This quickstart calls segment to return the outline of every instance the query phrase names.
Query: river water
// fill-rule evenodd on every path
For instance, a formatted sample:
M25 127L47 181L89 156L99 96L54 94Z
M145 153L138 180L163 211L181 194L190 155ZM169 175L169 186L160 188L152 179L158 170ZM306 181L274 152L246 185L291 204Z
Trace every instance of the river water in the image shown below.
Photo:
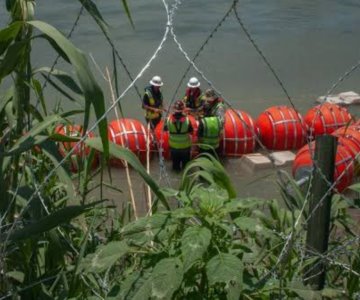
M314 104L317 97L324 94L340 76L360 59L360 0L354 0L259 0L255 1L241 0L238 6L238 12L253 38L273 66L292 98L293 102L300 112L304 113ZM196 63L206 76L232 105L251 114L254 118L269 106L280 104L289 104L283 92L267 67L246 37L232 12L205 47ZM131 74L135 77L146 63L160 43L166 27L166 14L162 0L146 0L128 1L135 27L132 28L119 0L96 1L102 15L109 25L109 33ZM211 31L225 14L232 2L231 0L193 0L184 2L179 5L174 17L175 34L190 57L194 55ZM156 74L160 75L164 80L163 93L167 103L173 96L176 88L188 65L187 61L169 36L158 56L136 84L142 90L152 76ZM81 17L71 39L75 45L82 49L87 55L91 54L102 69L112 66L111 52L105 39L93 20L85 12ZM69 32L80 8L79 2L72 0L38 0L36 7L36 18L48 22L65 33ZM50 66L55 57L54 53L44 41L34 42L33 67ZM123 110L128 117L142 118L139 98L132 88L122 100ZM351 91L360 92L360 73L358 69L333 92ZM118 64L120 90L126 88L130 82L122 67ZM260 181L247 191L258 193L262 196L273 196L268 188L260 188ZM9 22L4 1L0 2L0 26ZM61 98L60 95L47 88L49 106ZM97 70L93 67L100 84L108 98L108 87ZM202 88L207 89L207 85L192 68L187 78L194 75L198 76L202 83ZM63 107L71 109L73 104L64 100ZM181 97L185 89L185 81L179 93L175 97ZM350 107L354 114L359 110L355 107ZM58 68L68 68L64 64L60 63ZM174 2L169 1L169 7Z

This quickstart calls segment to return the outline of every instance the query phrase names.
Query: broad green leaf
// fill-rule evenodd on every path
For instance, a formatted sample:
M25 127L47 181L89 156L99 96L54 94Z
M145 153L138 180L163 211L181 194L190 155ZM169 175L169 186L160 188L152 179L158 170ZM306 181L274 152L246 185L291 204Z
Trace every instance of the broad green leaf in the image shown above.
M0 31L0 56L4 53L7 48L15 38L18 34L23 24L22 22L15 22L10 25L6 27Z
M121 284L119 292L115 295L115 299L127 300L128 299L137 299L132 297L136 294L136 297L141 300L145 299L150 295L151 287L149 281L146 286L144 283L148 280L150 274L149 270L144 270L142 271L136 271L125 277L124 281Z
M157 299L171 299L174 292L180 287L183 277L183 267L180 260L177 258L166 258L157 263L153 271L150 279L152 288L151 292L151 296Z
M50 115L52 116L45 117L43 122L37 124L28 132L18 140L15 144L6 154L7 155L19 154L20 153L29 149L33 146L37 144L41 143L46 140L47 137L42 136L38 137L36 136L38 135L45 130L49 128L52 124L60 122L62 119L62 117L58 115Z
M354 184L348 187L348 189L349 189L356 192L360 193L360 183L355 183L357 184Z
M14 71L19 62L23 61L22 57L24 56L28 47L29 41L25 40L24 41L20 41L13 44L9 46L4 58L1 62L0 65L0 84L2 80L2 79L9 74Z
M13 279L21 283L23 283L25 276L26 275L22 272L18 271L11 271L6 273L6 277Z
M84 54L78 49L56 29L50 25L40 21L30 21L28 23L44 33L57 44L67 56L74 67L82 90L86 101L85 108L86 106L85 115L84 129L86 132L88 124L90 103L93 105L96 116L99 121L99 130L101 139L103 146L103 150L106 160L109 156L109 144L107 132L107 124L106 117L104 117L105 111L105 107L104 96L93 75Z
M51 69L47 67L43 67L43 68L38 69L33 73L40 72L47 75L46 76L50 75L58 80L73 92L79 95L83 95L83 93L81 89L78 85L76 81L67 73L63 71L56 69L51 70Z
M180 192L178 190L166 187L162 187L164 188L161 188L161 192L163 193L165 197L173 197L178 196L176 195Z
M204 253L206 252L211 240L211 231L205 227L195 226L186 229L181 239L181 248L184 265L184 272L186 272L191 268L194 263L202 258Z
M315 300L319 300L323 299L321 296L321 292L319 291L314 291L309 288L310 289L306 289L306 287L301 288L297 288L289 287L289 289L297 295L298 299L309 300L307 299Z
M255 198L243 198L241 199L233 199L229 202L225 204L225 209L228 213L241 211L242 210L254 209L260 206L265 204L266 200Z
M180 260L177 258L165 258L158 262L154 268L152 273L150 277L143 285L135 295L132 299L137 299L141 300L148 299L171 299L174 292L179 289L183 278L183 267Z
M32 83L31 85L40 103L42 108L45 115L48 115L47 110L46 104L45 103L45 99L43 93L42 85L41 84L38 80L33 77L32 76L31 83Z
M14 109L14 101L8 101L5 105L5 106L4 110L6 115L7 121L9 125L10 128L14 128L16 125L16 121L17 121Z
M14 86L11 86L0 99L0 113L1 113L9 101L13 98L14 94Z
M151 216L141 218L126 225L122 228L121 233L126 239L138 244L147 243L145 242L151 241L159 237L160 232L164 231L169 230L174 223L171 218L169 214L157 213Z
M38 135L34 136L30 136L22 141L21 143L17 143L12 147L10 151L5 153L4 156L9 156L18 155L33 148L36 145L38 145L42 143L48 139L50 137L43 135Z
M243 273L244 266L240 259L233 255L226 253L220 253L215 256L207 263L206 268L206 272L209 283L209 285L213 285L216 283L226 283L226 288L231 296L231 298L239 298L241 293Z
M128 162L141 176L150 187L155 194L161 202L165 208L169 210L170 208L165 197L161 191L160 187L157 184L147 172L136 156L129 150L125 148L119 146L111 142L110 141L109 148L110 155L116 158L124 160ZM103 147L99 138L88 138L85 142L88 146L97 150L103 153ZM154 202L154 207L156 206L156 202Z
M100 201L94 202L87 205L77 206L68 206L64 208L60 209L37 221L31 224L27 224L24 228L16 230L10 233L7 239L14 242L33 237L32 236L44 233L64 223L69 223L73 219L84 213L100 203L105 202L102 200ZM7 233L0 234L0 241L4 241L7 237Z
M172 217L178 219L188 219L192 218L196 216L196 211L191 207L182 207L184 208L179 208L171 212Z
M257 219L249 217L242 216L234 220L234 222L238 227L240 230L245 231L251 232L253 233L257 233L261 234L265 229L257 220Z
M209 183L214 182L220 187L226 190L230 199L235 198L236 196L236 191L232 184L230 179L226 171L219 161L210 155L204 154L203 155L190 162L186 167L183 174L181 183L180 190L186 190L189 194L193 186L192 182L194 178L205 179L202 175L206 174L206 178ZM212 177L211 181L208 180L209 173Z
M50 85L52 86L63 95L71 101L76 102L82 102L83 98L79 97L79 100L77 96L76 98L71 95L61 87L54 81L49 77L46 76L42 74L45 80L47 80Z
M111 267L123 256L128 252L129 248L124 241L114 241L105 245L101 245L96 251L96 252L88 255L83 259L79 268L79 271L86 272L86 273L91 272L99 273L105 271Z
M107 31L108 26L104 19L103 18L95 3L93 1L89 0L79 0L84 7L90 15L95 21L103 32L106 33Z
M41 35L36 36L36 38L43 38L49 42L53 49L57 52L59 56L63 58L66 62L71 64L71 62L67 54L62 48L62 47L55 42L52 38L45 34L41 34Z
M147 281L146 281L139 287L134 296L130 298L126 297L123 299L139 300L143 300L150 299L151 295L151 281L149 280Z
M325 288L321 291L321 293L322 297L326 299L342 299L346 297L345 291L343 291L343 289Z
M68 171L67 171L63 165L61 165L55 170L56 174L59 178L60 182L64 184L65 188L66 189L68 198L73 202L71 203L76 203L76 195L72 181ZM44 155L48 157L52 162L54 166L58 166L62 158L58 151L58 148L54 141L47 140L41 144L41 148Z

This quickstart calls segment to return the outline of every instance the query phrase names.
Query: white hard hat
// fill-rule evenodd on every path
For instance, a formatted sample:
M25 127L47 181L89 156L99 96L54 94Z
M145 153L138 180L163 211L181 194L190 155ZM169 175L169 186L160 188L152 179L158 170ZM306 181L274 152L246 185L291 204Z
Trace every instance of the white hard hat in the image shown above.
M192 79L191 77L187 85L187 86L191 88L199 87L200 86L200 82L199 81L196 77L192 77Z
M150 81L149 83L154 86L162 86L163 84L162 80L160 76L154 76Z

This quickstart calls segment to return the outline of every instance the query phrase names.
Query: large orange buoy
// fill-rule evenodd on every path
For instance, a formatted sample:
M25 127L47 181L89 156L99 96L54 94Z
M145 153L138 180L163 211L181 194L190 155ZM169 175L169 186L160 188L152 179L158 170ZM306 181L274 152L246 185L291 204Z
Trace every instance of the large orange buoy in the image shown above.
M347 109L338 105L325 102L312 108L308 111L304 117L304 120L308 127L310 138L314 138L319 135L326 134L330 134L339 128L348 125L351 120L351 116Z
M129 119L125 118L111 121L108 125L108 136L109 140L130 150L137 156L142 163L146 163L147 155L147 142L149 138L150 156L151 159L151 153L153 150L153 137L151 131L146 128L140 121L133 119ZM110 163L114 166L123 166L123 161L116 159L111 159Z
M256 144L257 129L251 116L245 112L238 110L228 109L225 114L224 127L223 133L222 140L220 144L221 153L226 156L235 157L240 156L244 154L254 152Z
M291 107L283 106L275 106L269 108L259 115L256 124L259 131L259 137L264 146L273 150L288 150L297 149L304 145L306 138L306 126L301 115Z
M156 141L158 151L161 152L162 156L166 159L170 159L169 135L168 131L163 130L164 126L164 122L162 119L157 125L154 131L154 133ZM197 140L198 122L193 115L188 115L188 117L193 128L193 132L191 136L193 145L191 151L191 156L193 157L197 155L198 154L198 150L196 146Z
M85 146L84 143L82 143L76 147L74 151L70 157L69 165L72 172L77 172L79 169L79 160L85 159L90 153L90 148ZM78 125L58 125L55 129L55 133L69 137L81 138L84 132L82 126ZM77 142L61 142L57 145L59 145L59 152L64 158L70 150L74 148ZM92 168L96 167L97 163L97 157L95 156L92 163ZM95 137L95 134L92 132L88 132L88 137Z
M353 126L345 126L338 129L331 134L334 135L338 137L339 141L339 143L343 144L353 155L354 159L359 152L360 154L360 126L356 126L352 125Z
M352 183L354 172L354 168L353 157L350 151L343 144L338 144L337 149L335 161L334 181L339 180L335 186L338 191L341 192ZM294 178L299 179L305 174L310 172L311 168L313 167L312 156L314 156L315 142L311 142L310 145L306 145L299 150L296 155L295 159L293 163L292 171Z

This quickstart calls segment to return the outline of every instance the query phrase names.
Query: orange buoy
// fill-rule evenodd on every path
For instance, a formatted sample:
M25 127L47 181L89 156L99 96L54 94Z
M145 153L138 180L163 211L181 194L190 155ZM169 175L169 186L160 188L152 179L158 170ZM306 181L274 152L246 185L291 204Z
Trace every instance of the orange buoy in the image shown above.
M334 181L338 181L335 187L340 192L341 192L352 183L354 172L354 168L353 157L350 151L343 144L338 144L337 149L335 161ZM310 171L313 166L312 156L314 156L315 142L311 142L310 145L306 145L301 148L297 153L295 159L293 163L292 172L295 179L299 179L305 174L310 173Z
M156 139L157 149L162 155L165 159L170 159L169 135L168 131L163 131L164 125L164 120L161 120L157 125L154 131L155 139ZM191 151L191 156L193 157L197 155L198 154L198 150L196 146L197 140L198 122L193 115L188 115L188 117L193 128L193 132L191 136L193 145Z
M251 116L245 112L238 110L228 109L225 114L224 121L224 127L222 139L220 143L220 150L223 155L233 157L241 156L241 155L254 152L256 144L257 129Z
M353 126L348 126L342 127L333 132L332 135L334 135L338 137L339 141L339 143L343 144L352 154L354 159L359 152L360 154L360 126L359 126L351 125Z
M79 160L85 159L90 153L90 148L85 146L83 142L76 147L74 151L70 157L70 161L69 165L71 172L75 172L79 171ZM65 136L69 137L73 137L80 138L83 134L83 130L82 126L78 125L58 125L55 129L55 133ZM59 152L64 158L70 150L74 148L77 142L61 142L57 145L59 145ZM95 156L92 163L93 168L97 166L97 157ZM92 132L88 132L88 137L95 137L95 134Z
M153 138L152 134L140 121L133 119L125 119L120 119L111 121L108 125L108 136L109 140L130 150L137 156L142 163L146 163L147 155L147 145L148 137L150 140L150 159L153 148ZM123 162L120 160L114 158L110 160L111 165L120 167L123 166Z
M259 116L256 123L259 133L259 137L264 146L273 150L288 150L297 149L304 145L306 138L306 126L301 115L291 107L283 106L275 106L267 109L262 113Z
M304 120L308 127L310 138L314 138L319 135L326 134L330 134L339 128L348 125L351 120L351 116L347 109L338 105L325 102L312 108L308 111L304 117Z

